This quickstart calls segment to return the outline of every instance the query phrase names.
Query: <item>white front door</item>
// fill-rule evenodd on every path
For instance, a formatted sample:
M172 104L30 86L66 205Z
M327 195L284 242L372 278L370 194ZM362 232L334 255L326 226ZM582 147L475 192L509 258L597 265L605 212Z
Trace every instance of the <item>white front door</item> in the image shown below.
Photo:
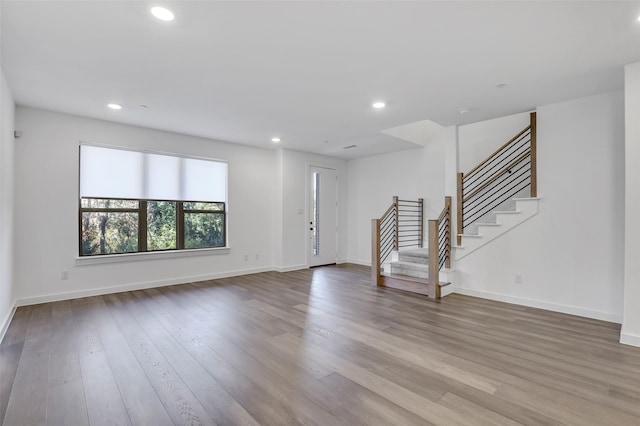
M310 195L309 242L309 263L310 267L336 263L337 255L337 172L333 169L311 166L309 170Z

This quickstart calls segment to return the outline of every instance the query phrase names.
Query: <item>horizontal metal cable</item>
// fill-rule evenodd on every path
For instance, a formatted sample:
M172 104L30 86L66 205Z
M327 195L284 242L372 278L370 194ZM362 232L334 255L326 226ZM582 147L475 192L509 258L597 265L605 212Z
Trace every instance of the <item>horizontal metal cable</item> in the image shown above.
M492 177L486 180L481 184L476 187L468 194L463 196L463 201L467 201L475 196L498 179L505 175L510 174L512 169L517 165L523 162L527 161L531 154L531 150L528 150L502 168L499 172L495 173Z
M525 176L524 178L512 183L508 186L502 188L501 192L486 202L469 214L465 220L465 224L473 223L476 220L491 212L492 209L498 207L502 204L510 199L514 188L519 187L522 183L526 183L520 189L512 194L514 195L531 185L527 181L531 176ZM486 208L490 205L494 207Z
M471 178L484 169L490 164L495 163L497 159L504 155L504 153L508 152L515 146L521 146L524 140L529 141L530 139L531 133L530 129L526 129L523 132L511 141L508 145L504 145L500 150L496 152L482 163L474 169L467 173L465 177Z
M530 179L530 169L524 169L517 174L512 176L509 180L502 181L500 185L492 188L492 192L488 193L484 198L480 198L477 202L471 204L467 207L465 205L465 209L469 214L480 209L483 209L485 204L496 201L494 199L501 197L504 192L503 189L509 187L512 183L517 181L524 176Z
M521 139L515 142L499 154L492 162L485 164L482 168L477 170L473 175L464 176L463 181L463 187L466 188L486 176L489 172L510 159L516 156L518 152L525 151L530 148L530 138L528 139ZM505 157L497 161L496 160L500 157Z
M512 168L510 172L502 176L483 189L483 191L478 193L473 196L475 197L463 201L465 210L472 209L474 205L482 201L485 197L487 193L493 192L499 187L504 185L506 181L510 181L516 179L517 176L520 176L521 172L524 168L527 173L530 169L530 161L525 160Z
M503 203L509 198L517 194L524 189L530 186L530 183L526 183L525 185L517 186L513 187L516 188L507 194L506 199L501 199L486 209L478 213L473 216L474 220L463 224L464 229L465 228L470 225L476 220L488 213L490 213L493 209L497 207ZM521 180L518 184L519 185L526 181L529 177L525 179Z
M531 171L528 168L513 176L513 179L503 181L482 197L477 199L472 202L465 204L464 208L466 213L465 216L468 216L479 210L482 210L486 204L495 202L493 201L503 196L505 188L510 188L514 182L518 182L522 181L522 178L529 179L531 178Z

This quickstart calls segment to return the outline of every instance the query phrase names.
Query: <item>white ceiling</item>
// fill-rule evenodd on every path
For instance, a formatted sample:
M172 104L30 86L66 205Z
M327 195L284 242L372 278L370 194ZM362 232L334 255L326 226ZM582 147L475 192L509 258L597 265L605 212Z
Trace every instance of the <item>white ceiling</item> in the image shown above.
M355 1L256 1L59 1L1 0L2 66L17 104L267 148L281 147L329 155L347 159L417 146L381 131L428 119L441 125L463 124L529 110L541 105L623 87L623 64L640 61L640 3L608 1L510 1L375 2ZM168 24L157 20L148 13L151 6L159 4L172 8L177 17ZM384 110L373 110L371 102L381 99L388 103ZM125 105L121 112L106 109L108 101ZM277 147L269 141L275 134L283 140ZM465 115L457 113L461 106L472 109ZM494 87L501 82L509 85L502 90ZM358 148L341 150L352 143Z

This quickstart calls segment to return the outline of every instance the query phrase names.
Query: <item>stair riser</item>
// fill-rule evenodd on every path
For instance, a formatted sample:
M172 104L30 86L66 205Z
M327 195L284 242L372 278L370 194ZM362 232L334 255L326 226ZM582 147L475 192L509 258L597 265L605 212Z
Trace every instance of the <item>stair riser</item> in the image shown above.
M424 256L418 256L408 255L400 253L398 257L398 260L403 262L407 262L419 264L425 264L425 266L428 262L428 257Z
M429 277L428 271L423 271L417 270L410 268L406 268L395 266L391 266L391 273L394 274L404 275L419 278L428 279Z

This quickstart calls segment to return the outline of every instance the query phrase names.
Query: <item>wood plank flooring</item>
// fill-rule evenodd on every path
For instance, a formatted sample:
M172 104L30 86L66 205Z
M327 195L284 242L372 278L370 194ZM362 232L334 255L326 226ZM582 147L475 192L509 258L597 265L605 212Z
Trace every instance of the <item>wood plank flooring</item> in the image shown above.
M370 286L370 268L353 265L342 265L285 273L266 273L18 308L0 349L0 420L3 425L315 425L506 425L529 424L606 425L640 425L640 349L618 344L620 325L453 294L436 303L419 295Z

